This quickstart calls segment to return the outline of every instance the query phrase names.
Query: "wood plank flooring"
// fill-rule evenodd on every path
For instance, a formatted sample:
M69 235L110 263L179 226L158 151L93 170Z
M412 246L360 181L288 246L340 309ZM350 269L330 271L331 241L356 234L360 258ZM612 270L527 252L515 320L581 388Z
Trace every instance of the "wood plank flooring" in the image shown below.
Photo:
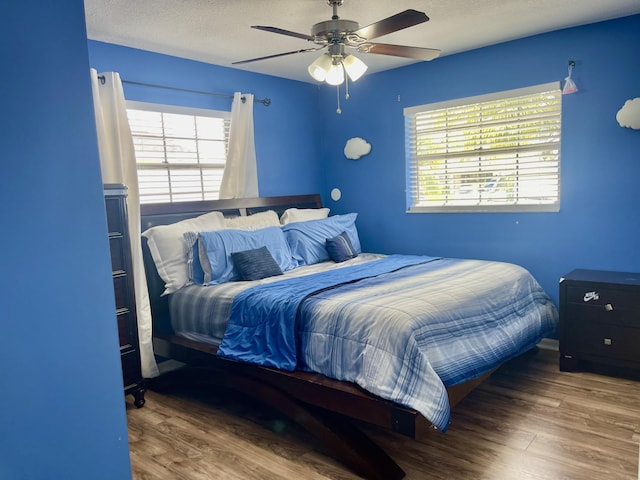
M558 353L546 349L509 361L457 406L452 413L452 422L447 434L431 431L420 442L371 427L364 430L406 470L408 480L436 479L613 480L638 480L640 428L640 382L584 372L563 373L558 370ZM312 437L274 412L241 395L207 389L182 388L146 392L146 406L140 409L134 408L131 396L127 397L127 413L133 478L167 480L259 480L323 479L351 480L360 478L329 456Z

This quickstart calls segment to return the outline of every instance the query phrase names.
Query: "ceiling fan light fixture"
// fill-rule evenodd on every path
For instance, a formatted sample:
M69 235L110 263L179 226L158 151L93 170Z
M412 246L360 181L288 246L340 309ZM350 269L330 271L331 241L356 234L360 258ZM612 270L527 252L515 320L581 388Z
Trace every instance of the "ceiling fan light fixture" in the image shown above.
M336 86L342 84L345 80L344 69L341 63L336 64L332 64L327 73L325 80L327 84Z
M330 69L332 66L332 59L330 55L326 54L322 54L321 56L316 59L313 63L308 66L308 71L311 76L315 80L319 82L324 82Z
M365 73L368 67L363 61L353 55L349 54L344 58L343 63L344 68L350 79L355 82Z

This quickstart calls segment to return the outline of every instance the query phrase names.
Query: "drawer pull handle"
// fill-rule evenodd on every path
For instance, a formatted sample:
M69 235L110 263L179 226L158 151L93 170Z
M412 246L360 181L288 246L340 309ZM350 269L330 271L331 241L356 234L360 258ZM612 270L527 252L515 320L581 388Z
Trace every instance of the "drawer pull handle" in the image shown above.
M608 311L613 311L614 309L612 304L609 303L605 305L605 310Z
M605 338L603 339L604 345L610 346L611 344L612 346L612 339L610 338Z

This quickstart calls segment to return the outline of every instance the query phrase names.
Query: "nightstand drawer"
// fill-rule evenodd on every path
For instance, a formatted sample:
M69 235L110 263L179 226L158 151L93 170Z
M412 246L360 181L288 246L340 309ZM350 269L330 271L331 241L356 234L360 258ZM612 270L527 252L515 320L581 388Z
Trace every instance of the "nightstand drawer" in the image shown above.
M596 284L583 284L575 286L567 286L566 291L566 302L573 304L577 304L594 307L598 307L615 310L634 310L640 314L640 299L637 298L638 291L629 291L623 288L604 288Z
M594 305L583 305L568 303L565 308L564 317L564 321L572 328L582 328L583 324L594 323L640 328L640 311L619 308L613 304L609 307L605 305L600 306Z
M575 332L567 343L566 348L573 352L615 359L625 360L640 363L640 350L638 347L638 335L640 335L640 329L628 328L619 326L596 323L584 323L579 330Z

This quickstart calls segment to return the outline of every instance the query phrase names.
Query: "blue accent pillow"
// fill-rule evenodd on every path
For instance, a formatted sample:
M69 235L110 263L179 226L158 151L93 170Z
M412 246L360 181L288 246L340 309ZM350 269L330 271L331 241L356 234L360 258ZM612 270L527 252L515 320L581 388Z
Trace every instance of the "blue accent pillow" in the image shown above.
M259 248L265 245L280 268L284 272L296 266L292 259L291 251L280 227L273 226L253 231L230 229L207 232L200 232L198 242L200 263L204 272L204 285L213 285L241 279L235 267L231 253Z
M358 256L358 254L354 249L346 232L343 232L335 237L326 240L326 248L330 258L335 262L340 263Z
M283 273L266 246L260 248L238 252L233 252L231 255L235 266L239 273L241 279L247 281L258 280L269 277L283 275Z
M327 218L286 224L282 228L296 266L309 265L329 260L329 256L326 246L326 239L334 237L345 231L356 254L361 252L361 246L355 224L357 213L350 213L343 215L335 215Z

